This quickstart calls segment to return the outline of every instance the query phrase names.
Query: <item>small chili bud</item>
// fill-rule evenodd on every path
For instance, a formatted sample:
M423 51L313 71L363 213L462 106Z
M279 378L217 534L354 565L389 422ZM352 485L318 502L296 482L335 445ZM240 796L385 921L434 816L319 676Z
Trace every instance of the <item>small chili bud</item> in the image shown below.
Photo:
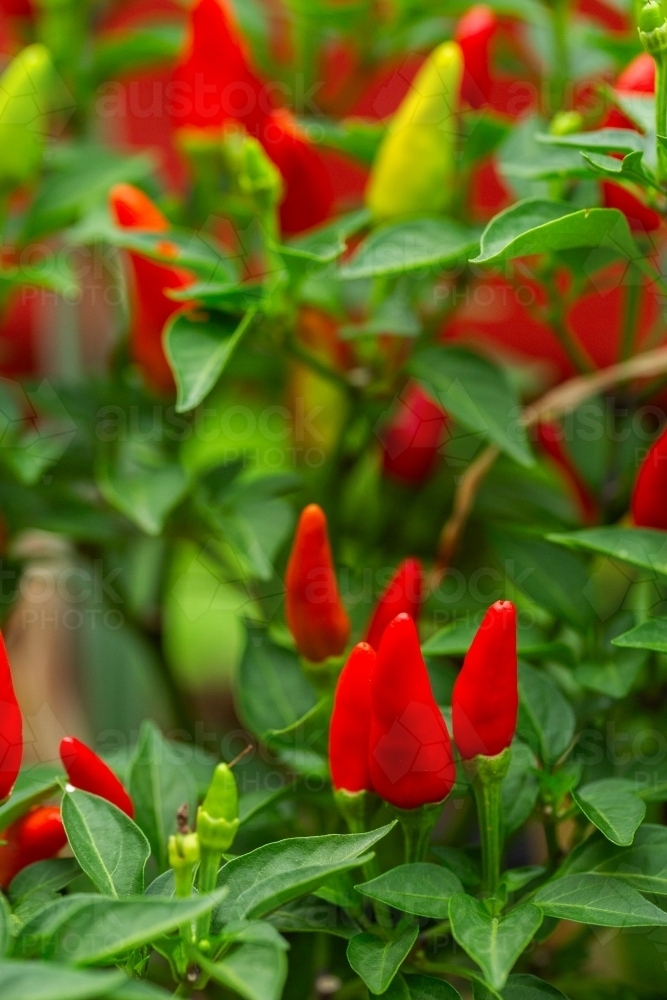
M375 160L366 193L366 203L377 220L385 220L422 213L445 212L451 204L455 191L455 160L458 135L457 115L463 66L462 49L454 42L444 42L433 51L416 76L407 95L393 117Z
M452 714L454 741L464 761L480 755L494 757L510 746L515 732L518 707L516 608L510 601L498 601L488 609L468 651L454 685L452 700Z
M123 785L108 765L90 748L74 737L65 737L60 743L60 756L70 782L74 787L106 799L133 819L134 809L132 801Z
M368 643L362 642L354 647L338 679L335 695L329 734L329 759L333 788L350 792L373 791L369 762L369 747L371 720L370 678L376 659L375 652Z
M461 97L473 108L480 108L489 101L493 85L490 67L490 45L497 28L497 21L493 10L484 4L477 4L469 9L458 21L454 37L461 49L464 63L464 72L461 90Z
M200 847L199 838L196 833L183 834L179 833L168 837L168 851L169 863L174 871L176 897L188 898L191 894L194 870L200 859Z
M641 465L636 480L631 501L631 511L634 524L639 527L644 527L667 531L667 430L653 444Z
M397 615L403 612L408 613L414 621L418 622L421 606L423 582L421 565L419 560L411 558L403 561L398 568L378 602L369 623L366 634L366 642L377 651L386 628Z
M572 110L565 110L557 113L552 120L549 126L549 133L556 136L563 136L573 134L583 130L584 120L580 112Z
M655 31L662 29L665 24L665 17L662 10L661 4L654 0L648 0L640 10L638 17L638 26L641 41L649 52L654 51L659 38L651 37L646 39L645 36L652 36ZM663 45L657 45L658 49L663 47Z
M162 336L167 321L182 305L168 298L164 292L168 289L181 289L194 282L194 276L185 269L154 261L136 252L130 252L128 256L134 273L133 313L130 331L130 345L133 356L149 384L160 393L168 394L174 391L174 381L172 372L164 352ZM169 230L169 223L156 206L143 192L129 184L122 183L114 186L110 191L109 200L112 217L118 226L124 229L133 229L156 233ZM165 248L169 248L169 242L165 240Z
M441 801L449 794L455 778L455 768L450 740L444 719L434 698L427 669L422 656L416 626L408 614L397 615L385 630L371 675L371 730L369 763L373 785L378 795L396 807L409 810Z
M232 770L225 763L221 763L215 769L212 780L203 803L198 809L197 818L197 830L202 850L206 848L221 854L229 850L234 840L239 825L238 810L238 790Z
M339 594L327 532L326 516L317 504L309 504L301 513L287 566L285 579L286 593L286 620L300 653L312 662L321 662L329 657L342 655L350 635L350 623Z
M2 634L0 632L0 802L10 794L19 772L23 753L22 716L14 690L9 661Z

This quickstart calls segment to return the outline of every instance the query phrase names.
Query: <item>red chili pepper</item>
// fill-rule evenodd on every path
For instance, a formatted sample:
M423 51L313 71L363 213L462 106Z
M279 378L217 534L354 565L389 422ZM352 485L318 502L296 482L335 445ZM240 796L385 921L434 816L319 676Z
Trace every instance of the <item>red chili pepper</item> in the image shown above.
M385 473L406 483L417 485L423 482L432 472L438 456L438 451L443 439L447 421L446 413L422 390L418 383L411 382L401 394L396 411L382 435L383 451L383 469Z
M561 427L553 421L538 424L538 440L543 449L555 463L566 480L578 503L583 522L587 524L595 524L599 519L599 504L593 492L574 463L563 443Z
M631 512L634 523L639 527L667 530L667 430L653 444L641 465L636 480L631 501Z
M461 96L472 108L478 108L489 102L493 84L490 68L490 45L497 28L497 20L491 8L484 4L479 4L470 8L459 20L456 27L454 38L461 48L464 60L464 76L461 88Z
M86 745L73 737L65 737L60 743L60 756L70 782L74 787L106 799L133 819L134 811L132 800L120 781L106 763Z
M374 791L369 766L369 749L371 721L370 679L376 660L376 654L368 643L361 642L354 647L338 679L335 695L329 735L329 760L333 786L336 790L343 789L349 792Z
M371 729L369 763L373 785L378 795L398 808L408 809L443 800L450 791L455 779L455 770L450 739L445 722L433 696L427 669L422 656L415 623L407 613L395 617L385 630L371 675Z
M416 623L418 621L421 607L423 584L422 568L418 559L410 558L403 561L400 565L377 603L367 628L365 640L377 652L386 627L397 615L404 612L409 614Z
M488 609L467 653L461 670L455 681L452 698L452 713L454 740L462 758L466 760L478 755L496 756L511 744L515 732L518 706L516 608L510 601L497 601Z
M185 269L156 262L138 253L130 252L129 256L134 274L134 304L130 340L132 354L147 380L159 392L168 394L174 391L173 373L165 356L162 339L166 321L182 306L165 295L166 289L182 289L194 281L193 275ZM122 183L112 187L109 198L112 216L117 225L124 229L135 229L154 233L167 231L170 225L158 208L143 192L129 184ZM177 249L165 239L164 245L165 255Z
M23 753L22 716L14 690L9 662L3 638L0 632L0 802L10 794L19 772Z
M350 622L339 595L327 532L326 516L317 504L309 504L301 513L286 570L286 621L300 652L310 661L319 662L329 657L340 655L344 650L350 634Z
M267 119L261 134L261 140L267 154L278 168L284 181L285 194L279 209L281 229L285 234L295 234L317 225L330 215L334 199L332 183L322 157L302 133L292 115L286 109L276 109Z
M6 842L0 846L0 886L5 890L14 877L24 868L33 863L53 857L64 847L67 841L58 806L36 806L0 834L0 841Z

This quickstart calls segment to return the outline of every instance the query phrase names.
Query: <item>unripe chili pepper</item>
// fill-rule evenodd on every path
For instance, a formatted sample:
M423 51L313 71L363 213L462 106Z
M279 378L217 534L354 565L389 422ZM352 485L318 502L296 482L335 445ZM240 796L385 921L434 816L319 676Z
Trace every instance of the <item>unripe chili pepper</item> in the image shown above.
M667 530L667 430L653 444L641 465L636 480L631 501L631 511L634 524L639 527Z
M446 413L424 391L415 381L408 385L399 398L397 408L382 435L383 455L383 469L385 473L410 485L419 485L431 474L437 460L439 447L442 443L447 423Z
M70 782L74 787L105 799L116 806L133 819L134 807L131 798L120 781L111 769L94 751L74 737L65 737L60 743L60 756Z
M67 839L61 819L59 806L36 806L0 834L0 841L5 841L0 846L0 887L5 889L19 872L30 864L53 857L66 845Z
M194 869L200 860L200 842L197 833L179 833L168 837L168 851L169 863L174 872L175 893L178 898L188 898L191 894Z
M469 9L458 21L454 37L461 49L464 63L464 73L461 88L461 96L472 108L479 108L489 101L493 84L490 69L490 45L497 28L497 20L491 8L484 4L477 4Z
M538 440L542 448L558 467L568 484L577 501L583 522L587 524L594 524L599 518L599 504L596 497L576 466L563 444L561 430L558 424L553 422L545 422L538 425Z
M497 601L488 609L467 653L461 670L455 681L452 697L452 715L454 739L462 758L467 760L479 755L494 757L510 746L515 732L518 707L516 608L510 601Z
M217 765L210 785L205 798L197 813L197 831L202 849L209 848L221 854L230 849L239 826L238 809L238 790L233 773L227 764L223 763Z
M333 788L350 792L373 791L369 762L369 750L371 719L370 677L376 661L375 651L367 642L361 642L354 647L338 679L335 695L329 734L329 761Z
M378 795L400 809L413 809L443 800L451 790L455 777L455 767L447 727L433 695L427 669L422 656L416 627L409 614L403 613L394 618L385 630L371 675L371 729L369 763L373 785Z
M376 219L383 220L421 213L445 212L451 204L455 189L455 160L457 140L457 115L463 66L462 49L454 42L444 42L433 51L416 76L409 91L393 117L375 160L366 192L366 201Z
M136 252L129 252L129 257L134 274L133 315L130 333L130 343L132 354L147 380L156 391L167 394L174 390L174 378L163 349L163 332L166 321L182 306L165 295L166 289L182 289L194 281L193 275L185 269L154 261ZM169 224L157 207L143 192L129 184L122 183L114 186L109 193L112 218L121 228L156 233L169 231ZM176 254L176 247L167 240L162 245L165 255Z
M378 602L375 608L366 632L366 642L375 650L379 649L381 639L387 626L397 615L403 612L408 613L414 621L418 621L421 607L423 584L422 568L419 560L410 557L401 563Z
M32 44L23 49L9 65L0 79L0 190L8 190L31 179L41 164L46 133L46 115L49 108L54 69L48 49L43 44Z
M0 803L10 794L19 772L23 753L22 716L14 690L9 661L3 638L0 632Z
M286 620L300 653L312 662L320 662L330 657L340 655L344 650L350 634L350 623L339 594L328 537L326 517L322 509L316 504L309 504L301 513L287 566L285 579L286 593Z

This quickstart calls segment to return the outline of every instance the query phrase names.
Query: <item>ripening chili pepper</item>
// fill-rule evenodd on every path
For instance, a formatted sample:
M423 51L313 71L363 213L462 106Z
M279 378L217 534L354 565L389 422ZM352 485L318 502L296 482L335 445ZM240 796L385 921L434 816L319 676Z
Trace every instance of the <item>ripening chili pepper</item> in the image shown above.
M147 380L154 389L166 395L174 390L174 378L163 349L163 329L168 320L182 305L168 298L164 292L168 289L179 289L189 286L194 280L193 274L182 268L157 262L135 252L129 252L129 257L134 274L133 315L130 333L130 343L132 354ZM157 207L143 192L129 184L121 183L112 187L109 197L112 216L117 225L124 229L134 229L155 233L168 231L169 223ZM176 248L166 239L163 245L165 255L176 254Z
M22 716L14 690L9 661L3 638L0 632L0 803L10 794L19 772L23 753Z
M558 424L553 422L546 422L538 424L538 441L544 451L552 459L567 482L576 499L583 523L594 524L599 518L600 511L597 499L569 454L562 441L562 431Z
M366 631L365 641L377 652L386 627L397 615L403 612L408 613L416 623L419 618L421 607L423 584L422 568L418 559L408 558L401 563L376 605Z
M32 44L23 49L11 62L0 78L0 190L5 192L29 180L36 172L41 164L46 134L46 118L50 103L50 93L53 87L54 69L48 49L43 44Z
M131 798L120 781L108 765L92 750L74 737L65 737L60 743L60 756L70 782L74 787L106 799L133 819L134 807Z
M667 430L653 444L641 465L636 480L631 501L631 511L634 524L639 527L667 530Z
M0 841L5 841L0 846L0 887L6 889L16 875L24 868L33 863L53 857L64 847L67 841L58 806L36 806L0 834Z
M333 788L350 792L373 791L369 762L369 751L371 720L370 679L376 660L375 650L367 643L362 641L354 647L338 678L335 694L329 734L329 759Z
M411 809L443 800L451 790L455 777L455 767L447 727L433 695L427 669L422 656L415 623L407 613L401 613L387 626L380 644L375 665L371 673L371 728L369 762L372 781L377 794L398 808Z
M458 21L455 32L454 39L461 48L464 64L464 73L461 88L461 98L473 108L478 108L489 102L493 83L490 68L490 45L497 28L497 20L491 8L484 4L477 4L469 9Z
M457 120L460 87L463 70L463 59L460 47L454 42L445 42L434 50L418 72L408 93L390 122L388 130L375 159L366 193L366 202L376 219L385 220L414 214L447 211L455 192L455 159L458 135Z
M301 513L287 566L285 579L286 593L286 620L300 653L312 662L319 662L329 657L340 655L344 650L350 634L350 623L339 594L327 531L326 515L317 504L309 504Z
M400 396L396 410L382 434L383 459L383 469L385 473L408 484L419 485L430 475L434 468L443 439L447 421L446 413L423 390L417 382L411 382Z
M467 760L479 755L494 757L510 746L515 732L518 707L516 608L510 601L497 601L488 609L465 657L463 665L455 681L452 697L452 715L454 739L462 758Z

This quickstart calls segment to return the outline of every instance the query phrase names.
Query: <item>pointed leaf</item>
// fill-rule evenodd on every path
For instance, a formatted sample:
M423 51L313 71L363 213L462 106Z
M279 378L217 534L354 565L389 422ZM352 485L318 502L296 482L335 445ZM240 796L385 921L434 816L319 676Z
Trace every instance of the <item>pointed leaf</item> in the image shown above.
M339 274L343 280L402 274L412 271L435 267L442 268L464 263L479 246L479 232L448 219L430 217L393 223L376 228L359 246L352 257L341 268Z
M451 984L441 979L423 975L405 975L404 980L408 988L410 1000L461 1000L460 994Z
M367 896L409 913L441 920L447 919L449 899L452 895L462 892L462 885L454 873L445 868L429 863L413 863L398 866L372 880L356 886L357 890Z
M646 803L634 794L636 786L634 782L620 778L606 778L587 784L572 793L575 801L585 815L609 840L618 845L625 846L632 844L636 830L643 820L646 812Z
M271 945L252 943L246 943L236 948L218 962L201 961L202 969L216 981L247 1000L280 1000L287 973L287 960L284 950Z
M415 943L419 930L418 925L407 928L396 940L385 941L370 933L364 933L357 935L350 940L347 950L347 956L350 966L360 976L372 994L381 994L385 992Z
M622 927L667 926L667 914L645 898L635 889L619 880L593 874L572 874L548 883L537 892L533 900L546 915L599 926Z
M656 617L643 622L612 640L613 645L627 648L649 650L667 654L667 617Z
M501 918L491 916L482 902L464 894L453 896L450 902L450 919L454 938L483 971L485 979L497 990L503 987L514 964L532 939L542 922L542 914L539 908L531 903L522 904Z
M127 979L122 971L108 971L88 972L65 968L46 962L7 960L0 962L0 995L10 1000L96 1000L103 996L108 996L116 986L122 985Z
M553 764L564 754L573 739L575 728L575 715L571 706L547 674L522 662L519 668L519 685L520 701L517 733L530 747L545 764Z
M572 875L580 873L602 876L610 876L640 892L667 895L667 827L647 824L637 830L632 846L622 847L613 844L600 834L590 837L570 854L558 872L559 876Z
M667 575L667 532L645 528L625 527L601 527L581 530L577 532L552 534L547 536L548 540L556 544L571 548L602 554L616 560L653 571L662 575Z

